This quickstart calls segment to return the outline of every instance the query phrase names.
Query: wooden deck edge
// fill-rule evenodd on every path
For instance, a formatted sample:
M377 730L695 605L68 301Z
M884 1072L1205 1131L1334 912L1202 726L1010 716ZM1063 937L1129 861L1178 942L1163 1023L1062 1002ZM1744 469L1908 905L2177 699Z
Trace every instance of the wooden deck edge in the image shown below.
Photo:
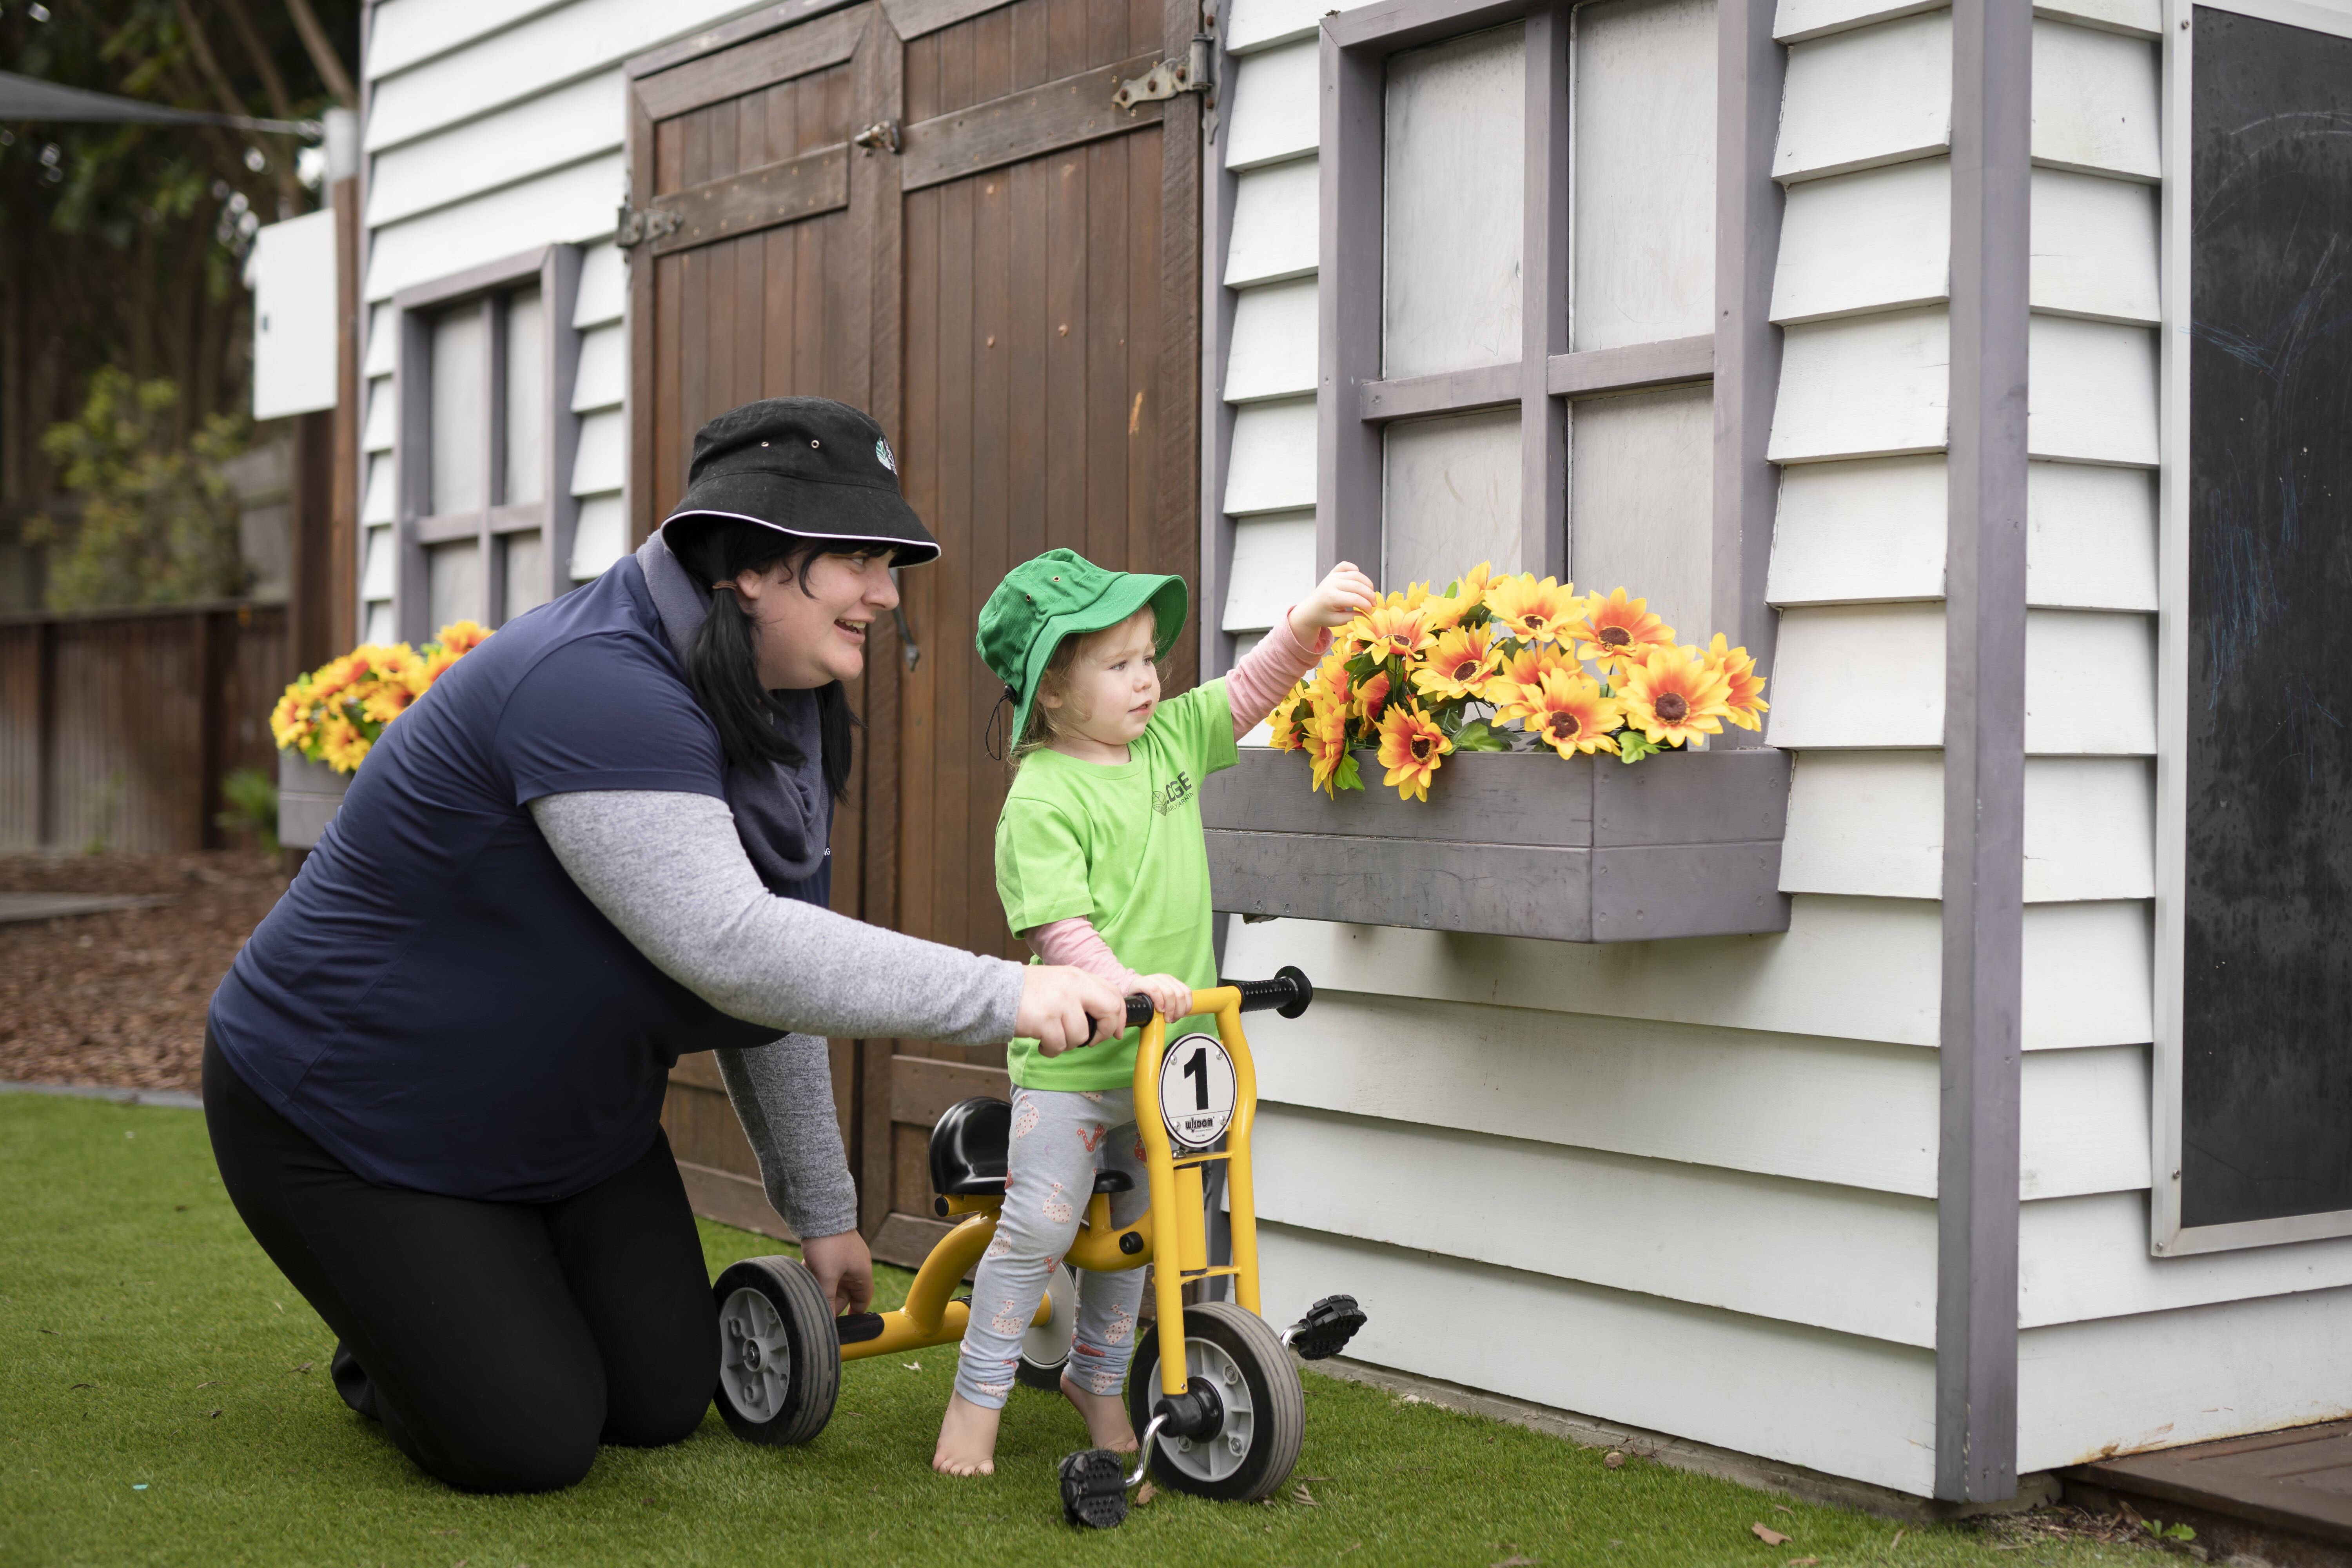
M2100 1468L2093 1465L2059 1471L2066 1502L2095 1513L2111 1513L2124 1508L2166 1525L2185 1524L2196 1531L2196 1546L2203 1549L2207 1560L2253 1568L2352 1568L2352 1546L2334 1539L2323 1539L2293 1523L2274 1522L2270 1510L2229 1500L2228 1512L2167 1495L2177 1489L2150 1487L2144 1478L2133 1477L2123 1482L2092 1478Z
M768 1203L762 1185L752 1178L691 1162L677 1162L693 1212L704 1217L788 1243L797 1244L798 1237Z

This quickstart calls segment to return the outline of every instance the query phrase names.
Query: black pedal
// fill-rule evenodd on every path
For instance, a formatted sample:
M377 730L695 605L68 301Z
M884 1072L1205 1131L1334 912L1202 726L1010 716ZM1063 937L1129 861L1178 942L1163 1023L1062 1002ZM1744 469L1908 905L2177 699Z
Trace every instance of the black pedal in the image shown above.
M1367 1316L1351 1295L1334 1295L1317 1301L1283 1338L1303 1360L1318 1361L1339 1353L1367 1321Z
M853 1312L837 1316L834 1319L836 1327L837 1343L845 1345L869 1341L879 1337L885 1330L885 1320L881 1314L873 1312Z
M1059 1480L1066 1521L1074 1526L1101 1530L1114 1529L1123 1522L1129 1511L1121 1455L1107 1449L1097 1448L1067 1454L1059 1463Z

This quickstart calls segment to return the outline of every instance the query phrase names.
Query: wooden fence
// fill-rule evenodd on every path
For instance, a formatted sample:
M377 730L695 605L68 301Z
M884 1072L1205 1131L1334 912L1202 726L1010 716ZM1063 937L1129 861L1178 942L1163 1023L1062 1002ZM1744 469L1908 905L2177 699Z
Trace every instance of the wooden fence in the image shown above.
M268 712L292 675L285 605L215 602L151 608L0 616L0 847L86 847L168 851L220 847L221 780L232 769L249 766L275 775L276 753L268 730Z

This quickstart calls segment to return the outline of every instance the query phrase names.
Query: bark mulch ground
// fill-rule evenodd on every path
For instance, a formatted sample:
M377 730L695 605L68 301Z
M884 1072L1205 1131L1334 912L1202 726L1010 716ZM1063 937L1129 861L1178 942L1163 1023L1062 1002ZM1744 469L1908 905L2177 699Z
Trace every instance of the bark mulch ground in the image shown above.
M287 886L276 858L250 852L221 851L181 854L0 854L0 892L167 895L169 904L0 925L0 1080L83 1084L194 1091L197 1089L205 1010L210 997L245 940Z

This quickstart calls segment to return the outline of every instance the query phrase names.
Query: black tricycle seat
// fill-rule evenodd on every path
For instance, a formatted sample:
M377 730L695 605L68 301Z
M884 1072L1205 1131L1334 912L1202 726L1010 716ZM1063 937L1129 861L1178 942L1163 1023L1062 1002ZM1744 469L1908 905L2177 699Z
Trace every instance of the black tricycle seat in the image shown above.
M939 1119L930 1136L928 1152L930 1179L936 1193L944 1195L1002 1196L1005 1192L1012 1106L1007 1101L987 1097L974 1097L952 1104ZM1129 1191L1133 1180L1125 1172L1104 1170L1097 1172L1092 1190L1097 1194Z

